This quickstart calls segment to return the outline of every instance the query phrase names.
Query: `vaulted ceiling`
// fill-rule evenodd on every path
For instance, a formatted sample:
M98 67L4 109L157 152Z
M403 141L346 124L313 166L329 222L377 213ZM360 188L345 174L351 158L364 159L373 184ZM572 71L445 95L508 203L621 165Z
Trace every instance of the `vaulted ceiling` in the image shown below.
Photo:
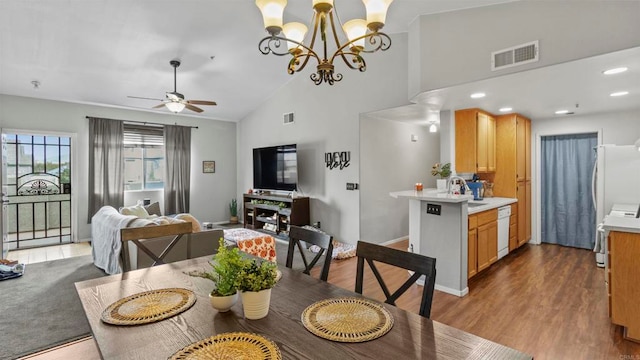
M218 106L202 106L204 112L198 115L186 110L180 115L235 121L242 119L293 77L286 73L287 58L263 55L258 50L258 41L268 34L263 30L261 15L253 0L189 0L177 1L155 0L28 0L16 1L0 0L0 93L4 94L161 112L168 112L165 108L152 110L158 101L127 98L133 96L163 99L166 92L173 91L173 68L168 64L171 59L180 59L182 63L177 72L177 90L188 99L217 101ZM606 111L610 108L628 108L640 105L640 57L637 49L626 53L553 67L422 94L415 100L430 105L409 111L405 109L392 116L414 118L428 110L482 106L489 111L508 105L534 118L561 106L574 106L579 102L583 111L596 112ZM512 0L395 0L390 7L384 31L391 34L407 31L409 23L420 14L428 14L507 2ZM601 90L605 92L610 88L632 88L630 96L613 103L608 98L591 90L604 85L591 81L603 81L599 75L602 67L621 62L625 56L633 58L630 75L612 80ZM311 0L290 0L285 12L285 21L311 22ZM334 0L338 14L343 22L356 17L364 17L364 5L359 1ZM525 81L530 83L526 97L510 100L509 86ZM484 91L492 95L479 102L470 100L468 94L474 91ZM308 76L308 70L295 76ZM582 75L593 72L593 79ZM39 81L37 89L32 81Z
M149 109L158 103L150 100L132 99L126 96L134 96L164 99L165 92L173 91L173 68L168 64L173 58L183 61L177 72L177 90L188 99L214 100L219 106L203 106L202 117L235 121L243 118L292 77L286 73L287 58L262 55L258 49L258 41L267 35L263 28L261 15L253 0L190 0L176 1L154 0L38 0L10 1L0 0L0 93L20 96L139 109ZM385 31L389 33L406 32L408 25L417 15L499 3L506 0L396 0L390 8ZM285 10L285 21L309 22L312 16L311 1L291 0ZM343 21L365 15L363 2L335 0L338 14ZM39 81L39 88L34 87L31 81ZM183 110L184 115L195 114ZM168 112L163 108L153 111Z

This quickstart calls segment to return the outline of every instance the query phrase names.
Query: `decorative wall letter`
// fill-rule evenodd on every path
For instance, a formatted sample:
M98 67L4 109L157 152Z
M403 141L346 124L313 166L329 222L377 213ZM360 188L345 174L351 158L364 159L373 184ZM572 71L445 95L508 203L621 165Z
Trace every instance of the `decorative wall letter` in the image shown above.
M350 165L350 151L344 151L342 152L329 152L325 153L325 159L326 167L331 170L339 167L339 170L342 170Z

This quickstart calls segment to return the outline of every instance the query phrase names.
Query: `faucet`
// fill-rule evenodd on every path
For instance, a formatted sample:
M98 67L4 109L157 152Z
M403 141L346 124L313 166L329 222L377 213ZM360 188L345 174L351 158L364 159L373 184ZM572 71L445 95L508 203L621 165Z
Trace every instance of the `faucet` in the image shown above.
M451 195L452 193L452 182L455 180L460 180L465 190L465 195L467 192L471 192L471 191L466 182L462 177L456 175L452 175L448 180L447 187L447 191L448 195Z

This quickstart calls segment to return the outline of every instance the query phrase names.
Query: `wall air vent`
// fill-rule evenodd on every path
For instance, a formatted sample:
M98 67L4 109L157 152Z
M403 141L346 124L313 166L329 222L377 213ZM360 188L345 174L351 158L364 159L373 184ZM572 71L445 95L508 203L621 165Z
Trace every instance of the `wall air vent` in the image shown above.
M532 42L515 46L510 48L492 52L491 70L494 71L506 68L525 64L538 61L539 59L539 44L537 40Z
M288 113L283 114L283 124L290 124L294 123L294 113L292 112Z

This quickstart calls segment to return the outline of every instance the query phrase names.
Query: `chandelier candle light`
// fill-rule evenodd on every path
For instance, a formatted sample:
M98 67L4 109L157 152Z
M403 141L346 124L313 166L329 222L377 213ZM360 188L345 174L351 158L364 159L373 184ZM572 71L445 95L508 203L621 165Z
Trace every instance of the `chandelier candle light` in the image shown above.
M308 28L303 24L298 22L283 24L283 13L288 0L256 0L256 4L262 13L265 30L271 35L262 39L259 43L259 49L265 55L271 53L280 56L288 55L292 56L288 66L288 73L293 74L304 69L310 59L314 57L317 62L317 72L311 74L310 78L317 86L323 82L333 85L337 81L342 80L342 74L334 72L334 59L340 57L349 68L362 72L366 71L366 63L361 54L387 50L391 45L391 40L389 36L380 31L384 26L387 10L393 0L363 0L366 10L367 20L357 19L351 20L343 24L342 28L347 41L341 44L336 28L336 24L341 25L333 4L333 0L312 0L314 15L312 20L313 24L313 33L308 46L303 43ZM327 28L331 29L336 49L332 56L328 55L328 43L330 39ZM319 55L314 49L318 35L322 43L322 51ZM369 46L365 46L365 40L369 41ZM283 41L287 44L286 48L282 45Z

